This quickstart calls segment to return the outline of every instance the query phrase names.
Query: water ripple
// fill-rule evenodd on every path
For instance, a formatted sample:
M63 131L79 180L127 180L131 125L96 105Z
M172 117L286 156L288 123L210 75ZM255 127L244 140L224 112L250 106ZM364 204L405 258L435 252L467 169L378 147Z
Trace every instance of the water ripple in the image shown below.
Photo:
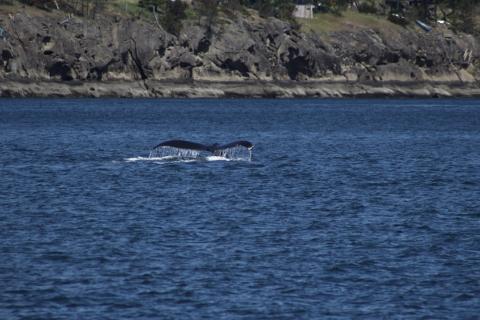
M227 100L1 100L0 104L0 252L4 258L0 260L0 319L256 319L445 318L474 319L479 315L480 295L480 200L478 189L480 178L480 110L478 100ZM147 158L149 150L160 141L174 138L187 139L206 143L247 139L256 144L251 162L212 158L191 161Z

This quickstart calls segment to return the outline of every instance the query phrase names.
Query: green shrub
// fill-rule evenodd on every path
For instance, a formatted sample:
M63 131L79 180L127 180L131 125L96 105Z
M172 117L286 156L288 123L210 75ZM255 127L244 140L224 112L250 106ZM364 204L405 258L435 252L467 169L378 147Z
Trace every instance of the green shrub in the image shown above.
M186 17L186 11L187 5L183 2L178 0L174 1L167 0L166 2L164 15L163 13L162 17L161 22L166 31L173 34L177 35L180 33L182 26L182 22Z
M167 0L139 0L139 6L146 9L151 12L165 30L170 33L176 35L180 33L182 27L183 21L187 16L186 10L187 8L187 4L179 0L175 1Z
M362 13L372 14L376 14L377 12L377 8L374 0L368 0L361 2L357 7L358 11Z

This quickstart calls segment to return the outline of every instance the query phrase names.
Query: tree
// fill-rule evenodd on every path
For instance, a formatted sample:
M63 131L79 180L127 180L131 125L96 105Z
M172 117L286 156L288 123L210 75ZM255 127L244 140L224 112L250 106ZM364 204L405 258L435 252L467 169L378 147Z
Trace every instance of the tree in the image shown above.
M182 26L182 22L186 17L186 12L187 5L183 2L179 0L175 1L167 0L140 0L138 5L151 11L157 23L160 23L163 28L168 32L177 35L180 33Z
M469 33L475 32L477 28L475 18L479 10L480 0L438 0L437 2L439 10L442 12L442 18L449 21L457 30Z
M218 10L219 2L216 0L196 0L194 3L199 16L204 18L207 26L207 32L209 35L212 31L212 26L214 25L218 15Z
M161 20L162 21L162 25L166 30L168 32L177 35L180 33L182 26L182 22L186 17L185 11L187 7L185 3L179 0L173 1L167 0L165 6L165 10Z
M272 16L276 17L283 20L293 20L293 12L295 7L294 3L290 0L260 0L256 2L254 7L258 10L260 15L265 17Z
M346 9L349 3L349 0L327 0L324 2L330 11L336 14L339 14Z

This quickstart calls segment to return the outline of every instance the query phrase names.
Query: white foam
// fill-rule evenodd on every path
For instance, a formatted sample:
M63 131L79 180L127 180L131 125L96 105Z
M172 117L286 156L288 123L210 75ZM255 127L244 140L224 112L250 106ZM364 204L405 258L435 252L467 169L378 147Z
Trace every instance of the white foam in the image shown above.
M125 158L124 161L128 162L147 161L161 161L165 162L170 161L189 162L195 161L197 159L183 159L173 156L168 156L164 157L137 157Z
M229 159L225 157L219 156L208 156L204 158L206 159L204 160L209 161L231 161L234 159Z
M251 150L243 147L236 147L220 150L216 150L212 156L207 152L169 147L164 146L152 149L148 157L134 157L123 159L127 162L150 161L157 163L184 162L221 161L251 161L252 154Z
M251 161L252 155L252 148L246 148L241 146L237 146L225 149L215 150L212 155L209 152L196 150L184 149L167 146L163 146L152 149L150 153L148 159L165 160L169 160L173 159L184 160L217 161L227 161L236 160Z
M125 158L124 161L128 162L145 161L153 160L153 158L145 157L133 157L129 158Z
M172 156L168 156L164 157L135 157L125 158L124 161L127 162L134 162L145 161L159 163L160 163L182 162L183 163L196 162L209 161L207 162L216 161L235 161L235 159L230 159L225 157L219 156L212 156L200 157L193 159L183 159L178 157ZM242 160L238 160L236 161L240 161Z

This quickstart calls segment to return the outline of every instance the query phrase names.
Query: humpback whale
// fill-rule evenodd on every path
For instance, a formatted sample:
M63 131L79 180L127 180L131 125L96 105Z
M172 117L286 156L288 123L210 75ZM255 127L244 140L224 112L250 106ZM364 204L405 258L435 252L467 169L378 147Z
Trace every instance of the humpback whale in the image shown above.
M251 142L243 140L232 142L228 144L222 145L215 143L211 145L206 145L188 141L182 140L168 140L157 145L152 149L156 149L162 147L169 147L188 150L201 151L205 151L210 152L215 155L219 154L223 151L227 149L238 147L243 147L249 149L247 150L252 150L254 146Z

